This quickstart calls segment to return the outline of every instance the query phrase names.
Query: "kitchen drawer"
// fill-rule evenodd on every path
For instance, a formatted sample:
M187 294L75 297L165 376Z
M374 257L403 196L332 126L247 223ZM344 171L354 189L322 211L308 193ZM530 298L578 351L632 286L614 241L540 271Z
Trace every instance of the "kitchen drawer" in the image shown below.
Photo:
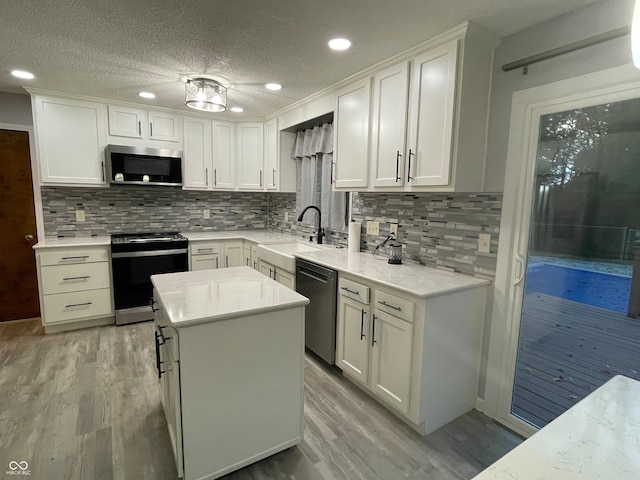
M43 294L53 294L87 290L94 290L104 288L110 288L109 264L105 262L99 263L46 266L40 269L41 275L41 285Z
M223 242L218 241L214 242L208 241L202 242L190 242L190 254L193 255L221 254L223 249Z
M361 284L344 278L339 278L339 289L338 291L340 295L343 295L365 304L369 304L370 300L370 288Z
M74 249L52 252L45 252L39 253L39 258L40 266L78 264L100 262L109 262L109 249L105 248L81 249Z
M401 319L405 320L409 322L413 322L415 304L412 302L396 296L387 292L379 290L375 290L375 308L381 310Z
M111 288L49 295L43 295L44 317L44 323L48 324L67 321L77 319L113 315L111 296Z
M191 266L190 270L194 271L199 270L204 270L215 269L219 268L220 258L220 254L204 254L200 255L191 255Z

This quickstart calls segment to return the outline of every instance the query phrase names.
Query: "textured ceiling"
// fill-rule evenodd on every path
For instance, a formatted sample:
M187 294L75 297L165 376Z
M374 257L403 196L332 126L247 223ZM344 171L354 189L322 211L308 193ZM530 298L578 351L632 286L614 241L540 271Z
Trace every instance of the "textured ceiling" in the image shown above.
M318 0L77 0L2 0L0 11L0 91L24 93L21 85L135 103L142 103L184 110L184 87L180 77L204 74L222 79L229 84L229 106L242 106L244 114L223 113L229 117L263 117L387 58L470 20L500 36L504 37L545 20L591 4L597 0ZM325 44L334 36L344 36L352 40L352 48L345 52L331 52ZM30 70L37 78L28 82L13 78L9 72L15 68ZM278 92L266 91L263 86L266 82L281 82L285 88ZM152 91L158 96L155 100L143 100L136 96L141 90Z

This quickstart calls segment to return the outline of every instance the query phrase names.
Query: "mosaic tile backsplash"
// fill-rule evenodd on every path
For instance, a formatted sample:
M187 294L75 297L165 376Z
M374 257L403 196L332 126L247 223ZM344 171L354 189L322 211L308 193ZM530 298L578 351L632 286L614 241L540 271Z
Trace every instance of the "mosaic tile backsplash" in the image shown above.
M352 221L362 222L361 251L371 251L388 236L390 222L399 224L399 240L406 245L405 263L416 263L493 280L495 276L499 228L502 202L502 194L389 194L352 193ZM314 229L296 224L295 194L270 194L268 227L278 231L308 236ZM478 233L491 233L491 253L485 254L477 252ZM326 243L347 245L347 234L343 232L327 232ZM380 225L380 236L366 236L366 221L378 221ZM284 212L289 212L289 221L284 220Z
M145 232L165 230L192 231L217 231L222 230L269 229L298 236L306 239L315 233L315 228L299 224L297 218L295 193L199 192L157 187L111 188L42 187L42 196L46 236L78 236L101 235L124 232ZM352 220L362 223L361 251L371 251L386 238L390 223L399 223L399 240L406 245L405 261L468 274L493 280L495 275L502 194L387 194L353 193ZM484 254L477 252L478 233L491 233L491 253ZM326 231L325 243L347 245L347 232ZM370 236L365 234L366 221L380 221L380 236ZM85 211L85 222L75 222L75 212L78 208ZM204 208L210 209L211 219L203 219Z
M268 198L266 193L230 192L200 192L158 187L79 188L75 187L42 187L42 199L46 236L79 236L102 235L125 232L184 231L206 231L252 229L266 229ZM85 222L76 222L75 212L84 209ZM203 209L210 209L210 219L203 219Z

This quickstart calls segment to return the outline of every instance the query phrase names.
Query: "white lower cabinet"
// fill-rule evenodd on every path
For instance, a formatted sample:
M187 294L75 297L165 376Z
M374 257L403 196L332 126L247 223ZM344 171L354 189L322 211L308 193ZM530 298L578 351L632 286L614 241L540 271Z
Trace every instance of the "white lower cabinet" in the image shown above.
M293 272L289 272L279 267L277 267L259 258L257 264L259 272L265 275L283 285L295 291L295 275Z
M235 241L191 241L189 245L190 255L190 270L203 270L241 266L245 265L243 241L237 240Z
M344 373L403 419L418 432L426 435L475 407L486 290L484 286L427 298L422 298L372 282L366 281L341 273L339 283L336 350L336 364Z
M47 333L104 324L114 323L113 297L111 286L111 276L109 246L93 246L91 247L62 247L38 249L36 254L42 325Z

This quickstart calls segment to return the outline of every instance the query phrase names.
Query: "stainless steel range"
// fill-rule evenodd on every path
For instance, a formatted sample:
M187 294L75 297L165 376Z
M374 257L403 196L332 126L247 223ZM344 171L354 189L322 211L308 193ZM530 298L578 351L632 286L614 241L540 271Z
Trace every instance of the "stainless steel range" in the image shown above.
M150 306L150 302L153 292L150 276L156 274L188 271L188 240L177 232L159 232L157 233L135 233L111 235L112 266L116 325L121 325L153 319L153 313Z

